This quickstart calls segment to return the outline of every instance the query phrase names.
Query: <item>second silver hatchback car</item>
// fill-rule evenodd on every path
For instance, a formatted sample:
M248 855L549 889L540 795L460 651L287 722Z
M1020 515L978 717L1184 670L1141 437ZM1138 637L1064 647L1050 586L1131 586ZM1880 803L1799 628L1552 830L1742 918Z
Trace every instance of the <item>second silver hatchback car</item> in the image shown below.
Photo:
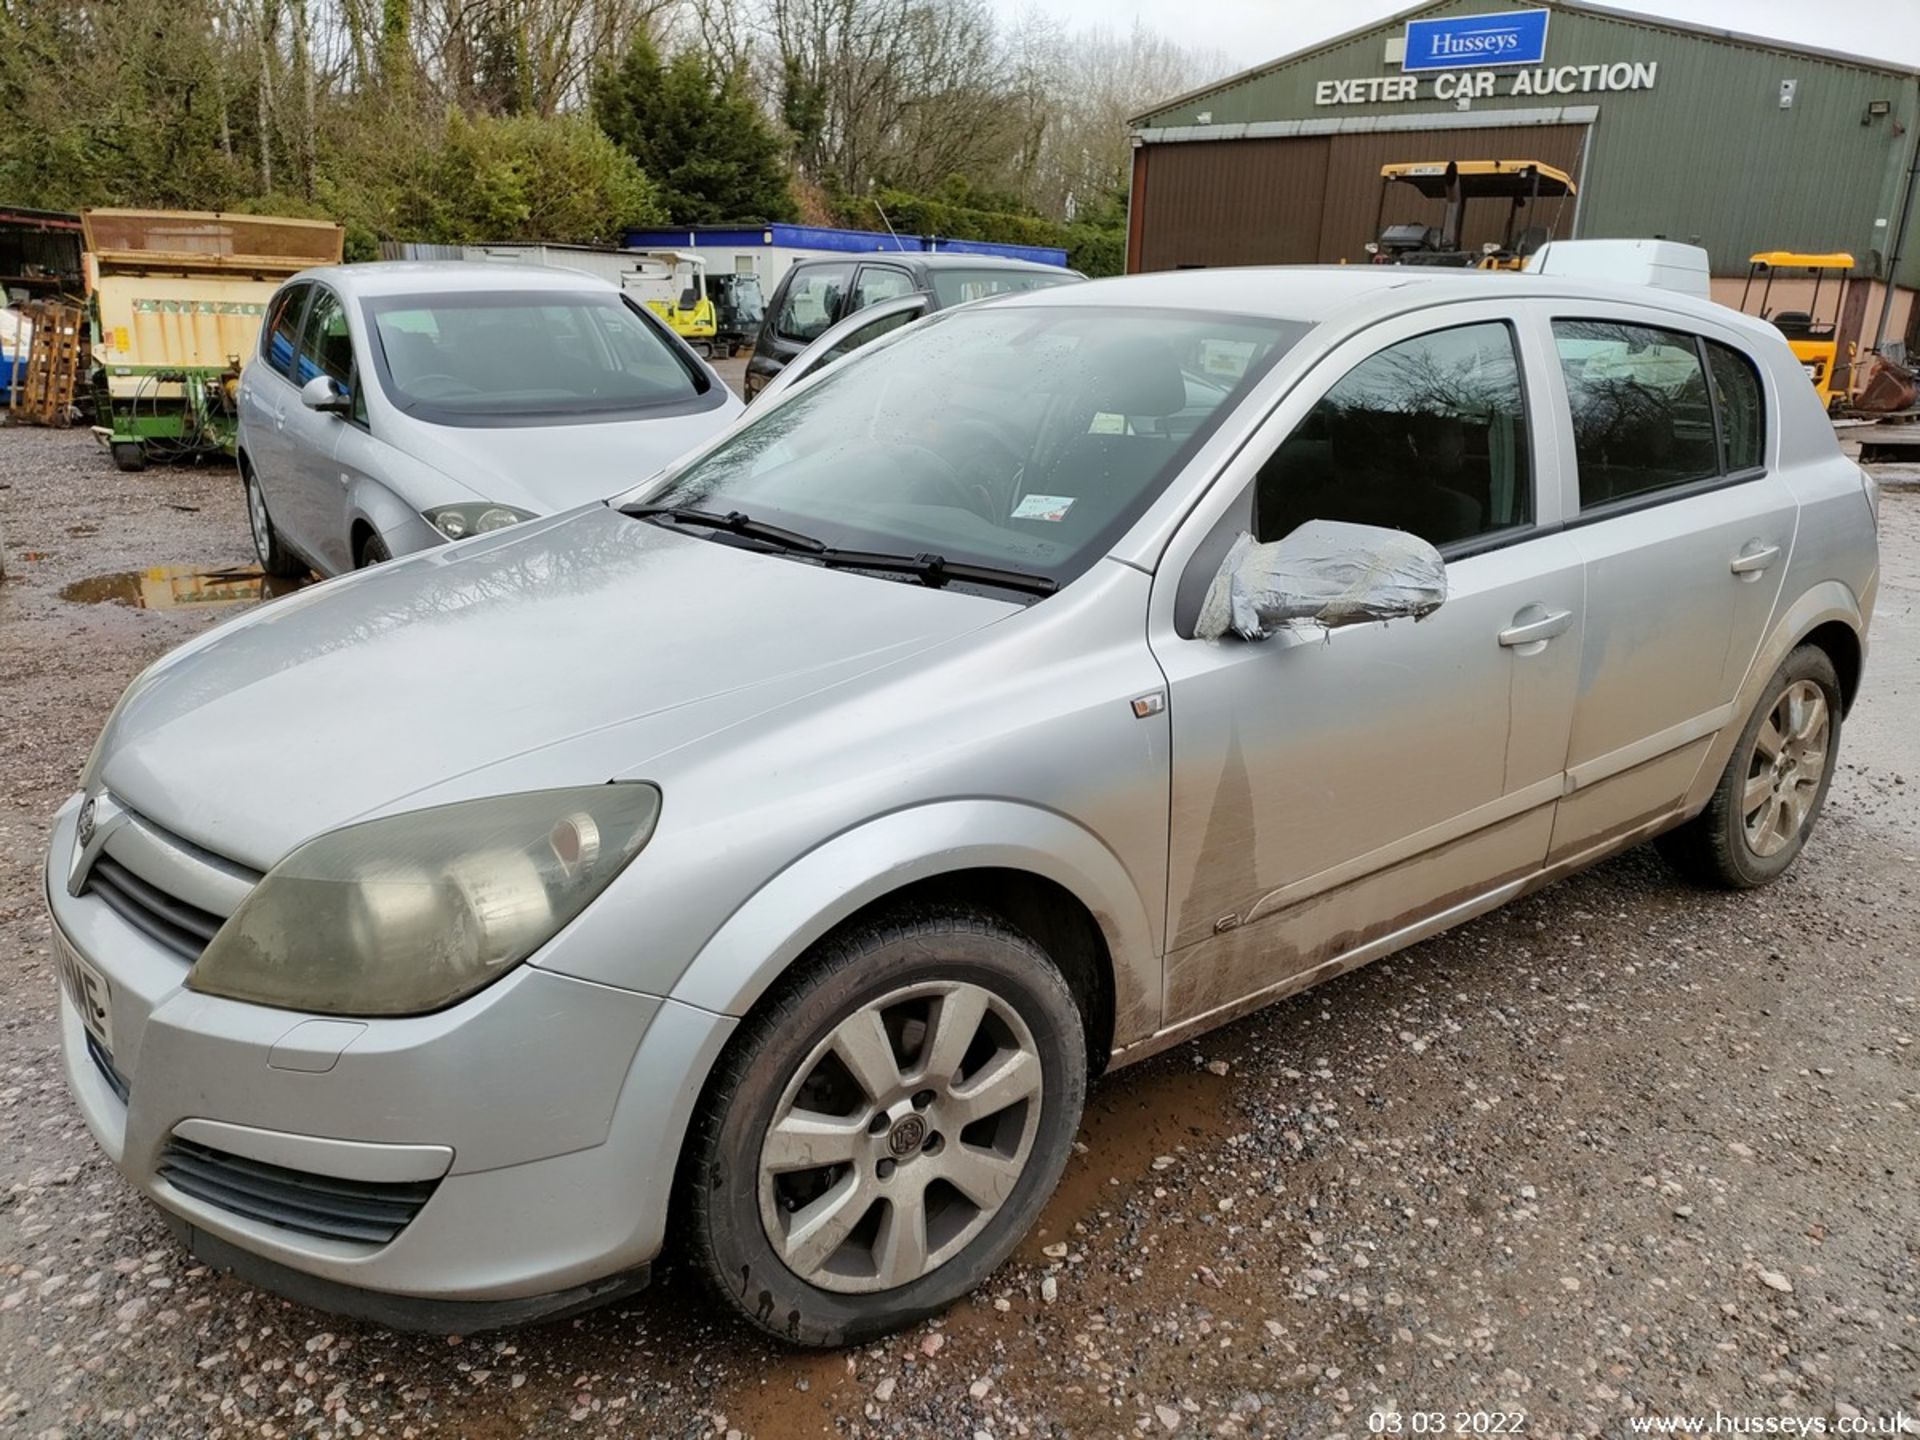
M275 294L240 385L238 457L255 548L268 573L330 575L564 509L625 489L724 429L743 407L718 376L652 314L603 281L571 271L462 262L393 262L302 271Z
M1063 287L936 315L811 376L640 492L428 553L260 608L161 660L127 690L54 828L47 866L67 1082L97 1140L200 1255L298 1298L395 1323L477 1328L590 1304L642 1281L669 1235L752 1324L808 1345L856 1341L937 1311L989 1275L1032 1224L1067 1163L1089 1080L1654 837L1685 875L1736 888L1778 877L1808 841L1860 680L1877 575L1874 500L1777 333L1705 302L1555 281L1357 267L1334 271L1200 272Z

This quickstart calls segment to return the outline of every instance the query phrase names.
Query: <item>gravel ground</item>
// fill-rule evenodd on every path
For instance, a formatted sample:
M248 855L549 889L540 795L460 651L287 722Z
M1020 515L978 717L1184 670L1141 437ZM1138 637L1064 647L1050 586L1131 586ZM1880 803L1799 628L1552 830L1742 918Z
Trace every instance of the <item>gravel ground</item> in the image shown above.
M1819 836L1792 875L1758 895L1706 895L1681 887L1650 852L1637 852L1099 1085L1064 1188L1017 1259L943 1321L851 1354L800 1355L767 1346L725 1320L673 1269L637 1302L546 1327L456 1340L399 1336L291 1306L192 1264L98 1154L62 1091L38 872L47 814L68 791L112 699L141 665L233 610L63 601L64 586L150 565L233 567L250 559L239 486L226 468L117 474L85 435L0 430L0 528L9 547L0 607L0 1434L31 1436L961 1435L1368 1435L1370 1415L1398 1411L1403 1434L1453 1428L1456 1412L1525 1412L1525 1434L1623 1436L1630 1418L1665 1412L1877 1416L1920 1412L1920 1045L1920 830L1911 796L1920 781L1920 487L1888 493L1876 649ZM77 592L129 596L124 580Z

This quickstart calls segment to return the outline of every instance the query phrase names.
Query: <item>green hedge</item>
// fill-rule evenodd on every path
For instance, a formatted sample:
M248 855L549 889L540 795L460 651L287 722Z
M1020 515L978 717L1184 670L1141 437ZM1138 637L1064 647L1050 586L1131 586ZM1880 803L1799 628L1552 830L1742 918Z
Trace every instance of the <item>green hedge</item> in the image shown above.
M1066 249L1069 265L1090 276L1115 275L1124 270L1125 226L1069 225L1035 215L983 210L889 189L872 198L862 197L843 202L841 220L854 228L881 230L891 228L898 233Z

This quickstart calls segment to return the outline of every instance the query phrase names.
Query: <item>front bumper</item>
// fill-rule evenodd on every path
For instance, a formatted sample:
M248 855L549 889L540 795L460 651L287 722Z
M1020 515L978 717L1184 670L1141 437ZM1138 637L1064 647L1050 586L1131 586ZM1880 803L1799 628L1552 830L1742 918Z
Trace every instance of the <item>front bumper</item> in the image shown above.
M107 1065L64 987L59 1005L65 1079L92 1133L132 1184L185 1226L195 1252L293 1298L386 1322L469 1329L573 1309L631 1288L660 1249L680 1142L703 1080L735 1021L691 1006L522 966L486 990L440 1013L397 1019L341 1020L243 1004L185 990L187 963L122 920L94 895L69 896L64 881L77 807L70 803L55 819L46 886L56 936L107 982L111 1046ZM185 1145L203 1144L267 1170L357 1183L431 1183L431 1194L389 1240L309 1234L185 1191L163 1172Z

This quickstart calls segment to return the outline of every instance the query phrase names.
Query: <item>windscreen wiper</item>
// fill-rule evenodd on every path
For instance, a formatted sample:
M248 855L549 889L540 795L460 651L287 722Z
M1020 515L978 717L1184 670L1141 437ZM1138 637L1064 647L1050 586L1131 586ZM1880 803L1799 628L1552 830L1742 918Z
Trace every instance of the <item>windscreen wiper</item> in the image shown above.
M939 588L954 582L987 585L1043 596L1055 593L1060 586L1052 577L1014 569L947 561L945 557L930 552L913 555L885 552L868 552L827 548L813 556L824 566L913 575L930 588Z
M683 505L658 505L640 504L622 507L621 513L636 518L664 517L680 524L707 527L770 543L782 549L810 555L818 555L828 550L823 541L797 532L754 520L744 512L736 510L720 514Z
M1059 587L1054 578L1020 570L958 562L933 553L911 554L836 549L806 534L757 521L738 509L722 514L686 506L640 504L622 508L622 513L637 518L662 517L679 524L705 527L764 542L829 567L911 575L929 587L938 588L957 582L999 587L1043 596L1055 593Z

